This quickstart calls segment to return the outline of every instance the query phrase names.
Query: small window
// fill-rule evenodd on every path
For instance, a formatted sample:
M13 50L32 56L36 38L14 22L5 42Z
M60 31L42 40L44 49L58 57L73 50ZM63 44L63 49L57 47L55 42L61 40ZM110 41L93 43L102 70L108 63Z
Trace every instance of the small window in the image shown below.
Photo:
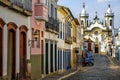
M97 35L98 35L98 31L95 31L94 34Z
M41 36L44 37L44 33L45 32L41 31Z
M112 26L112 20L110 20L110 26Z
M83 23L83 19L81 22L81 25L85 25Z
M42 39L41 41L41 53L45 52L44 51L44 43Z

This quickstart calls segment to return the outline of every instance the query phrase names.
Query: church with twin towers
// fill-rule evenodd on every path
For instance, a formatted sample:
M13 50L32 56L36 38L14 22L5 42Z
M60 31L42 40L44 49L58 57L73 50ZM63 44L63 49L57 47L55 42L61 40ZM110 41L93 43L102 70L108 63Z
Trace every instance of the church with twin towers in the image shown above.
M104 15L105 21L101 21L99 20L99 16L97 15L97 11L95 16L95 18L94 16L93 22L89 22L93 20L89 20L89 14L88 14L86 9L85 7L85 3L83 3L83 7L81 12L79 16L79 19L81 23L81 25L83 29L82 31L83 31L84 47L85 48L89 51L93 51L95 53L102 54L106 54L110 53L109 54L114 56L114 52L113 54L114 48L113 50L114 44L114 13L111 8L111 6L112 5L108 4L108 7Z

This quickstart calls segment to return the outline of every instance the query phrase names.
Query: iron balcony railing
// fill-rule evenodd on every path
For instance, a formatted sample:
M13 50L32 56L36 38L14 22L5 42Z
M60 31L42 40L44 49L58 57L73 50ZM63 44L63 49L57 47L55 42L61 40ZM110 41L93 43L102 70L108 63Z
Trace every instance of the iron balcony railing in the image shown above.
M47 31L48 29L49 31L57 33L56 32L58 33L59 31L59 24L58 20L53 19L55 18L49 17L49 21L45 23L47 25L45 26Z
M11 3L16 5L28 11L32 11L32 0L9 0Z

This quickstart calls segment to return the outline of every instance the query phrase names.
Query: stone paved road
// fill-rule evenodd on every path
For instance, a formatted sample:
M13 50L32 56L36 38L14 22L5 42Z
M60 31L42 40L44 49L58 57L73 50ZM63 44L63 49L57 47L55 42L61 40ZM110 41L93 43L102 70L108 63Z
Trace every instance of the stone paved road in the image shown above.
M62 80L120 80L120 66L117 65L112 62L108 56L102 55L95 55L94 58L94 66L81 67L79 71L75 74L65 79Z

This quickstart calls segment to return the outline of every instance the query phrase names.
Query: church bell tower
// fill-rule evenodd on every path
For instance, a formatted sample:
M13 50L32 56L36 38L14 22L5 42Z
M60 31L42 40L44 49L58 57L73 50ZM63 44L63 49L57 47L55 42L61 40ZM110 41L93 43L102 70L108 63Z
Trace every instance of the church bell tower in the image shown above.
M88 25L88 19L89 15L86 13L85 4L84 2L83 4L83 8L81 13L80 16L81 25L82 25L86 28Z
M105 26L106 26L110 29L114 29L114 14L111 9L110 5L109 3L108 8L105 14Z

